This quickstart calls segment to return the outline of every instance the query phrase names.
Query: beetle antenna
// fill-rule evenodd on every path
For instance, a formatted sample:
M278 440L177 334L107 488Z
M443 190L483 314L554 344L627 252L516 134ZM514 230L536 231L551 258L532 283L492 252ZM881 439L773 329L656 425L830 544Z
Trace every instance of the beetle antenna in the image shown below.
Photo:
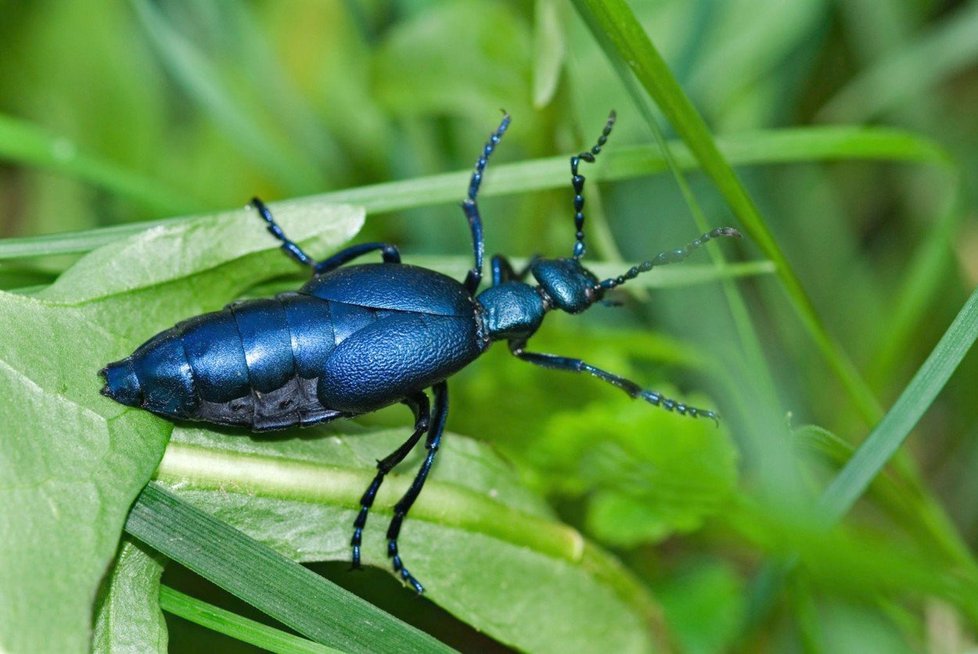
M694 250L698 249L711 240L723 237L741 238L740 232L730 227L718 227L702 235L683 247L662 252L651 259L634 266L623 274L616 277L603 280L597 286L604 290L609 290L621 285L643 273L650 271L652 268L685 260Z
M574 191L574 216L576 231L576 240L573 251L573 259L580 259L586 251L583 228L584 222L584 203L583 190L585 177L579 174L578 169L581 160L592 163L606 143L616 121L616 112L612 110L602 131L595 145L589 150L580 153L570 158L570 163L572 175L572 183Z

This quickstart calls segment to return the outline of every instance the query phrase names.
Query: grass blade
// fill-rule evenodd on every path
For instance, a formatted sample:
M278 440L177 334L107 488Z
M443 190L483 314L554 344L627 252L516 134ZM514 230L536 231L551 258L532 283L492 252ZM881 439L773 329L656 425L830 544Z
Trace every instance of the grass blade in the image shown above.
M893 406L874 429L822 495L820 505L827 517L834 521L840 519L894 454L929 407L978 337L978 289L969 298L944 335Z
M978 5L971 3L962 5L928 33L909 43L901 43L877 63L851 81L825 105L820 113L822 118L832 120L867 120L898 107L903 103L927 94L928 90L974 64L978 56Z
M717 144L724 156L734 164L749 165L809 161L862 160L866 159L910 162L942 166L949 160L943 150L931 141L901 130L840 127L807 128L765 131L719 138ZM370 185L306 197L298 202L343 203L363 206L369 214L456 202L471 173L467 170L407 180ZM186 218L171 219L107 227L90 230L0 241L0 260L25 257L85 252L151 227ZM564 187L567 183L567 158L559 156L496 166L486 174L486 182L482 194L487 197ZM603 163L590 174L598 181L624 180L664 172L669 166L661 152L646 145L609 150ZM684 144L672 140L668 145L678 167L684 170L698 168L698 161Z
M314 641L350 652L451 652L450 648L301 566L287 559L235 529L188 505L164 490L158 484L150 483L140 495L127 519L126 532L204 577Z
M91 184L138 203L152 210L167 214L190 212L202 209L200 204L174 189L169 189L156 180L139 175L122 167L83 152L70 140L53 135L33 123L0 114L0 158L22 166L28 166L60 173Z
M160 607L165 611L199 625L276 654L338 654L342 651L312 642L302 638L236 614L180 592L166 586L161 586L159 599Z
M757 208L718 147L704 120L683 91L637 19L624 0L574 0L575 7L611 59L626 64L683 139L740 220L745 231L775 265L779 279L805 327L867 422L875 422L883 414L878 402L850 359L825 329L799 279L760 214Z

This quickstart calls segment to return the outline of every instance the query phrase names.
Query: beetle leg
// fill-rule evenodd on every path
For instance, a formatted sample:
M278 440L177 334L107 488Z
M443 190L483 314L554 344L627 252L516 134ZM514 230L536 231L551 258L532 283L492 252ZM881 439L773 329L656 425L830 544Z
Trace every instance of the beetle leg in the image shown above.
M323 261L312 264L315 274L323 274L341 266L354 259L373 251L380 250L384 263L401 264L400 254L397 247L391 244L375 242L352 245Z
M354 532L351 540L352 554L352 568L360 568L362 534L365 526L369 511L373 504L377 493L386 475L396 466L414 449L423 433L428 430L430 418L430 405L427 395L422 391L402 401L412 410L415 417L414 432L399 448L377 463L378 472L360 500L360 511L354 522Z
M526 265L522 269L517 272L513 268L507 257L498 254L493 256L491 260L492 280L492 285L496 286L502 283L513 280L520 281L524 281L528 274L533 263L540 258L539 254L534 255Z
M473 244L474 266L467 274L464 284L469 293L474 294L481 281L484 255L484 243L482 225L477 203L477 196L488 160L509 125L510 116L504 112L503 118L498 128L490 135L475 166L470 182L467 197L462 203L463 211L469 223Z
M387 531L388 545L388 555L396 572L419 593L425 591L423 587L404 565L398 552L397 541L403 521L422 489L432 466L439 446L446 422L448 405L447 384L443 381L434 385L434 417L430 425L425 446L427 454L409 489L394 507L394 516Z
M374 242L354 245L339 252L326 260L318 262L303 251L300 246L290 239L276 222L270 210L259 198L255 197L251 202L265 222L267 230L282 243L281 247L284 252L300 264L313 268L315 274L322 274L338 267L364 254L377 250L381 250L383 261L389 263L401 263L399 251L394 245Z
M596 367L581 360L549 354L525 352L525 341L510 341L510 349L513 354L522 360L547 368L588 373L619 388L635 399L641 399L656 406L685 415L709 418L719 425L719 415L714 411L697 408L665 397L659 393L643 389L634 382Z
M251 200L251 205L255 207L259 214L266 223L267 230L277 239L282 243L281 248L288 255L302 265L311 266L315 265L315 260L305 253L297 244L287 237L282 229L275 221L270 210L267 207L259 198L255 197Z

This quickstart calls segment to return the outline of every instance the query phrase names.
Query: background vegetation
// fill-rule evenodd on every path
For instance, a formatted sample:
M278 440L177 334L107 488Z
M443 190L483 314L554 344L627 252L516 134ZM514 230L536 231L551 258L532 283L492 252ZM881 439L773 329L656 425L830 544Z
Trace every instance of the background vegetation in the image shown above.
M962 651L978 630L977 362L970 349L978 320L970 293L978 276L976 225L978 3L923 0L764 1L290 2L242 3L132 2L0 3L0 301L0 533L0 647L14 651L79 650L92 638L104 650L241 651L323 651L173 562L162 572L160 523L222 543L212 560L195 551L164 553L217 582L258 604L281 579L293 593L273 616L299 634L345 651L438 650L438 643L398 622L401 618L457 649L753 651ZM295 288L300 278L251 216L238 209L254 194L276 202L287 227L320 257L353 237L363 217L359 210L330 208L336 201L366 207L358 239L397 242L406 259L460 275L470 260L468 233L458 204L476 155L504 107L514 120L492 163L481 204L489 253L569 255L573 236L567 156L592 144L612 107L619 123L597 165L586 167L589 261L608 276L719 224L738 226L745 240L715 244L686 264L644 276L616 307L597 307L582 317L552 316L532 344L536 350L573 355L725 416L720 428L638 404L596 380L526 366L498 347L451 380L450 428L450 438L424 498L406 527L402 551L430 592L420 600L387 574L382 539L385 510L412 469L390 482L368 529L371 571L347 572L349 525L373 462L407 434L404 408L270 442L179 427L156 478L184 503L144 493L116 551L128 506L156 469L172 426L98 397L97 368L173 322L237 298ZM181 513L189 501L293 558L316 562L314 571L368 599L362 605L200 516ZM261 475L250 485L237 476L251 462ZM213 613L199 599L220 603L234 614ZM276 626L271 630L240 620L241 614Z

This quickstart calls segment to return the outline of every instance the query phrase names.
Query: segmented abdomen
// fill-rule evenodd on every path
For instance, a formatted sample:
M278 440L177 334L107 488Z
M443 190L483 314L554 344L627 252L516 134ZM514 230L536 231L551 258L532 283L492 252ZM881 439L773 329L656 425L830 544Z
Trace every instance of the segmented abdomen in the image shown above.
M335 333L336 312L344 313L344 331L354 330L377 317L370 309L336 304L304 294L286 293L270 299L250 300L233 304L220 311L194 317L153 337L127 358L109 365L103 373L107 381L103 393L123 403L138 406L170 418L200 420L218 424L240 426L259 431L323 422L346 414L320 404L316 391L318 378L330 353L346 335Z

